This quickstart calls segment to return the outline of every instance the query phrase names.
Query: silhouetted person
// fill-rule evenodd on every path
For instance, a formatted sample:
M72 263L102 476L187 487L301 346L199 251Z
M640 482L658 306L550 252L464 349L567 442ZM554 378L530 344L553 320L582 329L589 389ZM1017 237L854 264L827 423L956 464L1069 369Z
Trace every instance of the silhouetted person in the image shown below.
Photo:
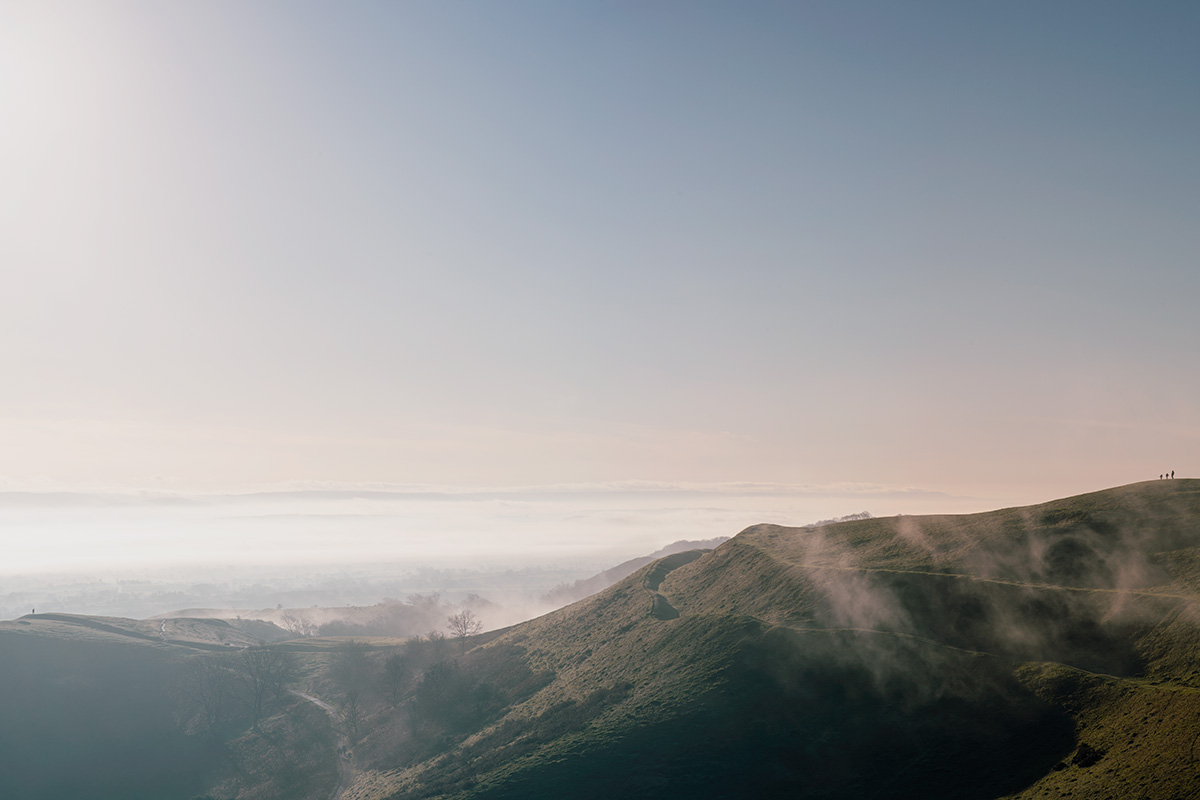
M1164 479L1163 478L1163 474L1160 474L1160 480Z
M1170 478L1173 479L1174 477L1174 471L1173 469L1170 473Z

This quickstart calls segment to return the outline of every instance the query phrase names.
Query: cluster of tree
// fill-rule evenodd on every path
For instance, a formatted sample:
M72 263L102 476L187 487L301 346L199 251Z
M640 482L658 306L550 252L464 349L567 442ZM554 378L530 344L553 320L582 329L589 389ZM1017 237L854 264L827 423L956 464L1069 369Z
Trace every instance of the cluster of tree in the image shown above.
M385 703L394 709L409 697L410 713L421 728L433 727L455 729L497 703L490 689L480 689L452 663L456 652L460 658L466 651L467 639L483 631L483 622L469 608L441 618L450 636L436 628L410 638L409 642L380 658L367 643L352 638L336 647L329 662L328 678L348 736L357 742L365 715L375 706ZM174 687L186 730L220 739L248 724L257 727L272 701L281 702L289 684L297 677L295 656L274 646L254 646L237 652L202 655L187 660ZM390 605L418 613L418 618L426 620L445 609L438 595L411 595L407 603Z
M353 609L340 618L320 623L308 617L303 609L289 611L283 615L281 623L284 628L301 637L326 636L345 636L362 637L381 636L404 637L417 635L439 625L450 607L442 603L440 594L436 592L428 595L412 594L403 601L389 598L374 606ZM485 604L489 601L479 598L480 602Z
M415 734L427 736L434 736L472 731L497 715L508 703L508 696L489 682L480 680L477 673L452 661L440 661L424 671L413 692L409 708L409 724Z
M465 651L452 645L450 639L434 637L432 642L427 638L394 651L383 660L386 694L390 707L379 721L393 727L392 741L406 741L402 750L392 749L385 757L387 766L393 768L417 762L443 751L501 718L507 708L532 696L553 679L553 671L534 672L530 667L524 649L513 645L478 647Z
M186 730L219 737L232 727L247 722L256 727L264 715L271 700L281 702L288 685L295 680L297 672L294 656L275 647L255 646L232 653L218 653L192 657L185 665L174 688Z
M211 772L207 780L211 797L287 798L297 800L320 800L334 794L339 774L334 730L328 723L325 711L301 699L289 696L288 687L296 682L300 668L294 654L278 647L261 645L240 650L192 657L180 667L173 689L186 731L208 739L211 751L220 752L227 768Z
M359 738L365 715L388 708L397 709L407 697L406 711L418 728L460 728L467 717L475 718L480 709L495 707L496 701L489 689L482 690L453 662L466 653L468 638L483 631L483 623L471 609L465 609L444 618L449 635L436 628L423 635L412 636L408 642L381 657L367 643L352 639L341 644L335 649L329 662L328 675L348 735L355 741Z

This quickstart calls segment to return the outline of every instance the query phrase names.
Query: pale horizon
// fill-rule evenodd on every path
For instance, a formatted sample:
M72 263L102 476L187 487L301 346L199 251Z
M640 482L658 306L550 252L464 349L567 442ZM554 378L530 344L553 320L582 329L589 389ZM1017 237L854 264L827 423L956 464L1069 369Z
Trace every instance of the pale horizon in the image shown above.
M0 535L7 573L235 558L330 562L408 553L524 558L639 554L676 539L732 535L754 522L797 524L854 513L962 513L1029 504L1149 479L1199 475L1200 188L1197 9L1186 5L727 4L161 3L0 3L0 386ZM247 526L211 509L258 492L380 491L402 496L373 500L373 523L347 499L278 498ZM154 507L149 499L216 497L202 514ZM141 499L111 508L76 496Z

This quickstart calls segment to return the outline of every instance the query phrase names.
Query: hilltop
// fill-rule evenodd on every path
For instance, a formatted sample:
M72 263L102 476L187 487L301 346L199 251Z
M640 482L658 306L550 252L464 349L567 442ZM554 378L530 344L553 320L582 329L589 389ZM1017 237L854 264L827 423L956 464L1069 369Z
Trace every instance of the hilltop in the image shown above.
M706 550L714 548L731 537L717 537L709 540L682 540L674 542L648 555L632 558L590 577L577 580L570 584L561 584L548 592L542 598L543 602L552 607L559 607L585 598L605 589L630 575L644 566L665 556L692 550Z
M1191 790L1196 772L1190 749L1200 731L1200 481L1178 480L1137 484L1033 506L970 515L879 518L806 528L755 525L709 552L691 551L661 558L601 593L551 614L475 640L437 670L413 651L403 702L378 705L356 750L359 776L346 798L631 796L684 797L792 796L829 798L1042 797L1089 789L1084 796L1120 795L1135 785L1149 798L1182 796Z
M577 580L570 584L560 584L545 594L542 601L555 608L583 599L605 589L650 563L666 556L691 550L710 550L729 540L728 535L704 540L678 540L648 555L630 559L590 577ZM819 526L850 520L870 519L871 515L865 511L834 519L823 520L813 524Z

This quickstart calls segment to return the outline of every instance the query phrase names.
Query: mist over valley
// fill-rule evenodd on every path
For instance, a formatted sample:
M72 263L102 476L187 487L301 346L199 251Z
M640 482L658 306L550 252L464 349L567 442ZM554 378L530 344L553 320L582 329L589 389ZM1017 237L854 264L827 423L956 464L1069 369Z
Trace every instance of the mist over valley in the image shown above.
M49 612L0 623L0 668L6 708L0 790L29 797L115 797L446 798L659 796L664 797L1039 797L1071 792L1174 798L1195 785L1194 743L1200 735L1200 572L1200 481L1181 479L1141 483L1031 506L965 515L852 516L799 527L757 524L726 540L677 544L594 578L611 585L558 610L497 630L485 621L498 606L473 593L457 601L420 593L362 608L267 609L223 618L218 610L140 620Z
M999 3L577 2L0 0L0 800L1063 800L1181 800L1200 796L1200 274L1200 3Z

